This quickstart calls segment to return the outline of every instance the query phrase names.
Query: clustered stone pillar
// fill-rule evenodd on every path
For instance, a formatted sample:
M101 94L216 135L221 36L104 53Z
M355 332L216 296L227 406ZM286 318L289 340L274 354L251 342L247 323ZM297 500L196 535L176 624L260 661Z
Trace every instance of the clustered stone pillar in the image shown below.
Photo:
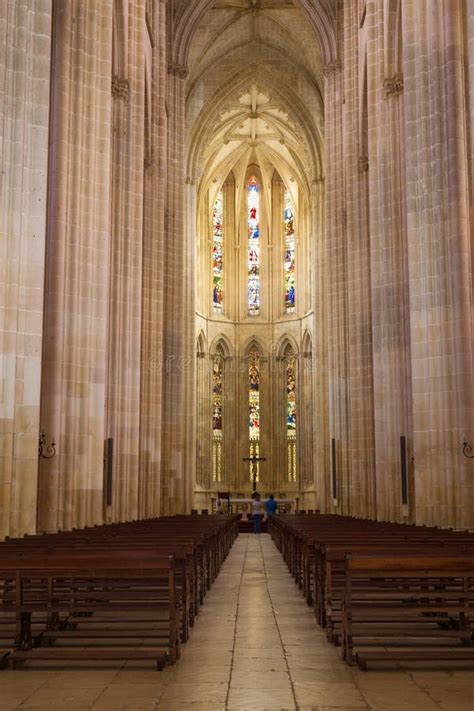
M138 476L140 431L140 361L141 357L143 233L145 113L144 52L145 0L134 0L115 13L115 33L114 62L112 68L112 127L110 221L108 351L106 402L106 436L114 440L112 509L108 515L117 520L137 519L139 504L138 498L139 480Z
M194 334L189 321L194 318L192 300L186 286L188 247L184 238L185 220L185 162L184 158L185 114L185 82L188 69L178 64L170 63L168 69L168 154L167 207L165 218L165 240L166 248L164 258L166 278L162 293L165 300L163 348L163 375L164 381L162 423L162 513L172 513L180 511L189 504L185 469L186 465L185 438L187 433L186 412L186 385L193 372L193 358Z
M314 288L315 334L310 362L311 371L310 377L314 407L313 460L315 470L307 475L314 478L314 506L322 510L330 510L331 502L331 488L328 474L330 470L329 449L330 436L329 432L328 363L326 296L328 286L331 282L330 268L326 268L326 246L324 237L325 231L325 179L321 176L316 178L312 187L312 241L314 245L312 255Z
M471 133L469 160L470 206L470 220L472 225L474 218L474 141L471 136L474 129L474 0L466 0L465 7L465 17L464 26L466 49L467 65L468 99L468 103L467 108L469 116L469 122L471 129Z
M211 441L212 435L211 425L212 421L212 375L215 359L220 357L206 353L203 342L200 338L197 347L196 379L197 383L196 402L196 483L200 490L210 491L213 474L212 445Z
M404 0L402 12L403 24L403 61L405 110L408 243L415 474L416 518L418 523L451 526L474 525L474 463L462 455L463 439L474 442L472 305L471 236L468 211L468 159L463 42L464 3L459 0L439 0L435 13L431 0Z
M368 196L367 175L369 168L369 160L366 151L366 137L364 133L364 95L359 86L360 66L359 8L357 3L351 3L345 6L344 19L344 129L345 185L347 225L346 233L347 247L347 287L348 291L347 308L348 369L347 392L349 401L350 423L350 448L351 458L347 512L357 516L375 516L374 425L371 290L370 279L361 275L370 275L370 236L368 224Z
M184 198L184 203L186 207L186 221L183 232L184 252L183 294L184 322L184 341L182 374L184 391L184 399L182 412L184 429L183 436L184 457L183 462L183 484L180 501L176 512L189 509L193 500L194 482L194 473L196 469L196 424L195 420L196 400L195 380L196 376L195 339L195 287L198 274L195 267L196 263L196 185L188 178L185 185Z
M151 79L149 103L151 110L149 121L150 130L144 157L143 245L142 296L141 377L140 400L140 455L139 478L139 517L149 517L159 515L161 508L161 435L163 380L163 315L166 304L163 293L165 288L165 214L167 173L166 168L167 150L166 87L167 76L166 55L166 0L160 0L153 4L151 23L154 45L151 61Z
M410 512L402 507L401 463L400 437L407 437L407 466L409 471L412 450L409 306L407 239L405 204L405 171L403 137L404 114L403 91L403 78L395 33L384 32L384 27L395 28L397 20L394 9L377 1L368 4L367 13L368 32L373 41L367 42L368 128L370 165L369 172L371 257L370 269L372 286L372 319L373 329L375 450L377 479L377 516L385 520L400 520Z
M343 104L343 81L342 64L339 59L335 59L325 67L325 145L326 155L330 156L326 168L326 243L325 266L328 273L327 280L331 290L325 294L328 350L329 428L330 438L336 440L337 491L331 491L329 504L339 513L348 512L350 505L350 469L348 381L348 350L347 257L346 233L347 229L347 214L345 202L344 159L342 108Z
M40 427L41 362L47 183L52 0L4 0L0 5L0 122L2 129L0 151L2 182L0 197L0 498L0 538L34 532L36 527L38 459L38 442ZM58 433L47 428L48 441Z
M102 520L103 462L107 312L109 237L110 130L111 114L112 0L103 0L99 3L72 0L55 4L52 83L49 195L41 417L46 432L55 434L57 442L56 458L40 461L38 523L39 530L53 530L94 524Z

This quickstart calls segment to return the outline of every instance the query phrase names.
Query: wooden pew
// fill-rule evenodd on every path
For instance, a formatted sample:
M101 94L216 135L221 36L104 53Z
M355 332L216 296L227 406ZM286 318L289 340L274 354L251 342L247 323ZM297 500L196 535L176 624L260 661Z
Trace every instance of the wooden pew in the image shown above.
M342 632L343 602L345 591L345 564L347 556L372 555L400 557L407 554L407 547L394 539L380 544L375 543L336 545L321 546L320 573L324 572L316 587L320 590L321 604L327 639L335 644L341 644ZM474 555L474 545L461 547L457 543L425 543L413 543L410 547L410 555L420 556L429 555L447 555L456 556L462 553L469 553L469 549ZM444 613L439 613L438 618L439 623L444 621ZM436 624L436 620L430 618L430 623ZM315 557L315 567L318 561Z
M270 531L298 585L303 591L309 604L314 605L317 621L325 628L329 640L337 644L341 642L343 635L343 601L346 590L345 567L346 554L351 553L355 556L369 555L402 558L409 551L410 555L452 558L456 560L460 554L474 557L474 534L467 532L456 532L429 527L364 520L330 515L307 515L303 517L280 517L270 522ZM417 617L416 629L432 642L440 638L448 638L458 644L460 639L465 647L470 641L473 633L468 624L461 631L457 622L450 619L447 610L439 609ZM405 612L399 618L392 610L387 621L386 629L390 629L393 638L402 631L406 623ZM377 585L382 596L388 583L382 577L372 585L371 594L377 595ZM455 658L471 659L469 651L464 657L457 649ZM358 618L356 632L364 628L364 620Z
M139 658L137 650L127 642L140 637L152 639L155 646L159 643L167 650L141 648L145 658L153 658L154 651L158 651L157 664L161 668L164 658L171 663L178 658L180 641L185 642L200 605L238 533L238 516L208 516L204 518L178 516L143 521L114 524L55 534L29 536L0 544L0 622L1 638L6 639L10 630L13 661L18 664L26 659L55 658L65 641L92 646L86 650L68 649L69 658L104 658L104 650L97 646L109 637L121 641L121 649L108 647L109 658ZM159 601L169 618L159 620L162 629L150 627L149 610L140 598L154 593L155 615ZM17 592L24 589L25 581L36 606L33 610L19 610ZM161 569L154 564L161 560L173 560L173 593L166 584ZM65 599L55 597L55 576L68 575L59 578L68 594ZM84 596L84 585L80 582L85 573L90 595L80 599L74 590ZM110 614L120 607L122 613L111 621ZM171 618L176 639L173 643L169 627ZM135 606L127 606L126 601L131 596ZM77 602L86 599L88 605L81 607ZM18 630L19 619L23 626L20 634ZM139 578L130 577L135 569ZM169 605L175 606L172 618ZM113 566L109 577L107 565Z
M15 643L11 656L14 666L29 659L154 659L160 670L166 662L174 663L179 656L178 611L174 560L172 556L165 558L146 554L127 561L117 552L105 554L52 553L45 562L35 555L23 557L23 562L0 560L0 579L9 583L9 594L14 600L16 622ZM89 629L83 624L80 632L75 629L48 629L53 620L61 616L68 618L78 615L99 614L102 624ZM60 645L42 647L39 642L52 637L56 640L66 637L80 639L81 645L95 644L102 639L104 645L83 649ZM34 618L38 613L45 622L44 633L35 641L32 629ZM148 628L138 630L133 622L133 615L148 616ZM147 646L134 647L129 640L147 638Z
M370 661L438 661L443 660L474 661L473 631L471 627L471 620L474 609L474 555L438 554L418 555L409 556L365 555L347 555L345 567L345 587L343 611L343 657L350 664L355 662L364 670ZM428 626L430 615L445 614L452 624Z

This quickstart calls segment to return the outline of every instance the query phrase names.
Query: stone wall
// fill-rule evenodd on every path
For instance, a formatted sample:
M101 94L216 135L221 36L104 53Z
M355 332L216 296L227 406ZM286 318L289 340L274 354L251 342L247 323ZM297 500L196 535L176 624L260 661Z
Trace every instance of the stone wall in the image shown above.
M228 0L213 10L215 0L5 0L0 8L1 155L3 175L0 222L0 535L12 535L190 510L196 474L202 502L211 485L206 467L211 442L199 440L209 423L209 365L220 337L226 345L225 357L239 359L252 338L266 344L293 341L300 355L300 401L309 403L299 445L299 493L307 508L442 526L474 526L474 462L463 455L463 442L474 445L472 216L473 210L474 3L468 0L298 0L293 6ZM301 200L303 305L293 321L282 316L274 281L266 280L268 310L257 324L242 318L242 299L235 291L228 320L211 318L207 291L209 218L202 209L232 170L234 183L226 188L240 195L248 164L258 163L265 186L281 179ZM223 450L235 486L244 482L241 446L245 438L245 380L227 394L235 445ZM226 112L258 89L266 120L240 140L226 133ZM282 430L270 424L265 440L274 488L284 446ZM112 505L104 499L104 439L114 438ZM269 218L267 244L273 271L279 270L275 216ZM275 370L261 390L273 418L278 410L271 383L283 384ZM56 457L37 460L40 430L56 442ZM402 494L400 438L406 443L406 498ZM227 229L236 231L240 213L234 212ZM336 455L333 481L331 441ZM301 366L311 360L310 376Z
M52 0L5 0L0 7L0 146L1 174L0 207L0 537L34 532L36 528L38 460L38 441L40 429L41 353L42 346L47 184ZM59 432L46 428L48 442Z

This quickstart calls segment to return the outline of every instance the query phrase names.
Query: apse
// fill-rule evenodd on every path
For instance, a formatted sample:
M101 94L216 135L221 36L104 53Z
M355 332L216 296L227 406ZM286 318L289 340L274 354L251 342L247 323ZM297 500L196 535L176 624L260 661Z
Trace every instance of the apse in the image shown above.
M190 221L195 249L195 339L199 356L196 372L197 428L195 505L209 506L217 490L229 490L233 495L248 494L255 478L260 489L293 498L306 497L309 506L315 505L315 483L311 471L316 442L312 393L318 378L311 345L318 327L317 278L313 265L323 231L323 205L324 146L323 141L322 60L315 40L304 42L313 32L301 8L284 0L253 2L218 1L197 26L191 46L186 104L188 181L194 188ZM247 461L254 456L260 460L254 466Z

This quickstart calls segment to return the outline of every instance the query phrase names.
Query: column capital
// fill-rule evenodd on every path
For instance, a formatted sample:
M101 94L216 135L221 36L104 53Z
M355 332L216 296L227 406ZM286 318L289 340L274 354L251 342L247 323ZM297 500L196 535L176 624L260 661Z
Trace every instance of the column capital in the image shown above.
M111 82L111 91L113 98L123 99L124 101L128 101L130 92L130 88L129 79L121 78L117 75L113 75Z
M185 65L174 62L168 62L168 73L178 77L182 79L186 79L189 74L189 68Z
M327 64L324 67L324 74L326 77L337 73L341 71L342 69L342 64L341 60L337 59Z
M363 154L359 156L358 164L359 166L359 173L361 173L368 172L369 168L369 157L367 154Z
M152 174L154 165L154 156L153 149L145 155L144 160L144 169L147 174Z
M404 87L404 79L402 73L396 73L390 78L385 78L383 83L384 85L385 93L387 97L400 95L403 91Z

